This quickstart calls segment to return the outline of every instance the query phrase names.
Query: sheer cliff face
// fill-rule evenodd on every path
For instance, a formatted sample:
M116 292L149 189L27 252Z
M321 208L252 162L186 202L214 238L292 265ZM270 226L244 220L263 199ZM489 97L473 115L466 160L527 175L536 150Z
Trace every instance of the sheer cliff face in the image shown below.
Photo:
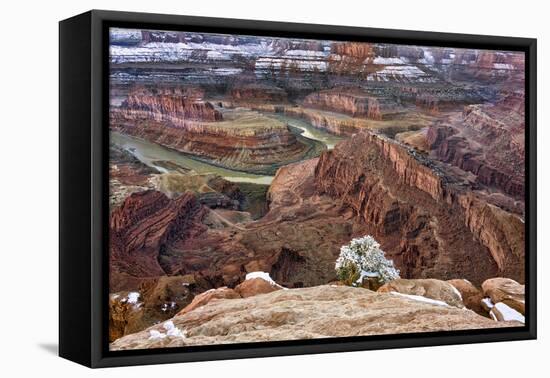
M380 102L376 97L363 93L359 90L334 89L313 93L305 97L303 104L306 106L345 113L355 117L362 117L375 120L382 120L382 113L380 107Z
M121 272L134 277L152 277L165 275L166 273L159 263L159 256L166 246L182 238L189 237L204 230L205 226L200 223L206 211L196 200L193 194L185 194L175 200L170 200L162 193L155 191L143 191L145 192L134 193L125 200L122 205L113 211L110 218L110 257L111 279L116 281L119 277L112 274Z
M179 120L184 122L187 120L194 120L208 122L222 121L222 115L219 111L215 110L211 103L198 101L188 100L184 96L157 94L143 94L145 95L130 94L122 106L129 114L141 112L154 118L166 119L172 121Z
M478 183L490 187L495 187L519 201L523 201L525 190L525 161L524 112L523 103L517 94L511 94L495 104L473 105L466 106L463 112L452 117L447 124L431 126L428 131L428 142L435 158L458 167L463 170L474 174Z
M510 276L523 282L524 234L524 224L519 216L501 209L487 201L482 195L477 195L434 163L415 152L399 145L395 142L367 133L362 133L338 145L335 149L322 155L316 168L315 181L318 193L337 199L353 210L357 217L357 226L375 235L381 242L385 251L393 257L405 276L449 278L456 276L466 277L475 282L497 275Z

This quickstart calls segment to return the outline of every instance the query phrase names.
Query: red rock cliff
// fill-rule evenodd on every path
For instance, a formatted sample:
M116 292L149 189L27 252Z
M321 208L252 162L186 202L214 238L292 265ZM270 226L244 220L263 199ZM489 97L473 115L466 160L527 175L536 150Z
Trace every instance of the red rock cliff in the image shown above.
M155 191L144 191L132 194L123 202L121 206L112 211L110 219L110 262L112 287L116 288L120 274L138 277L151 277L165 275L166 273L159 263L159 255L167 246L181 239L204 231L205 227L200 222L205 214L205 209L197 201L192 193L187 193L174 200L170 200L162 193Z
M315 92L305 97L303 104L305 106L338 112L348 114L354 117L363 117L376 120L382 120L382 115L379 100L367 94L356 91L334 90L327 90L325 91Z
M470 191L457 184L429 159L388 139L367 132L363 132L336 146L334 150L323 153L315 170L315 183L318 193L330 196L353 210L357 217L356 229L374 234L381 242L387 253L393 258L405 277L429 277L448 278L460 276L479 282L489 277L501 274L523 280L522 264L524 231L519 217L497 208L472 194L466 195ZM508 239L502 236L507 233L513 233Z

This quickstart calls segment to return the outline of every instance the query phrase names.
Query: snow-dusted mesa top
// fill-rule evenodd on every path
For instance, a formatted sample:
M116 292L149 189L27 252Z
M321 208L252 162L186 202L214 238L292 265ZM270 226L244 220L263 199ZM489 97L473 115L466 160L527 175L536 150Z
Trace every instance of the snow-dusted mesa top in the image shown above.
M405 62L400 58L395 57L391 58L387 58L379 56L378 56L373 60L373 64L385 65L398 64L402 64Z
M251 280L249 279L259 278L264 280L271 284L271 285L285 289L287 289L277 283L271 278L269 273L261 271L257 271L255 272L247 273L245 280Z

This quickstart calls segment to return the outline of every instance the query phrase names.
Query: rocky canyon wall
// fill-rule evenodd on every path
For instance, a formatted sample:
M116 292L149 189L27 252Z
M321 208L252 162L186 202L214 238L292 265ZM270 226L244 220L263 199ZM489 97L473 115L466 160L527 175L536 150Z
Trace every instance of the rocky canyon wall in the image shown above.
M520 217L498 208L464 188L462 183L455 180L427 158L386 138L363 132L338 145L335 149L322 155L316 168L315 180L318 193L331 196L352 209L359 219L358 229L362 225L378 239L406 276L450 278L455 275L462 276L477 282L499 274L513 277L521 282L525 279L521 261L524 256L524 227Z

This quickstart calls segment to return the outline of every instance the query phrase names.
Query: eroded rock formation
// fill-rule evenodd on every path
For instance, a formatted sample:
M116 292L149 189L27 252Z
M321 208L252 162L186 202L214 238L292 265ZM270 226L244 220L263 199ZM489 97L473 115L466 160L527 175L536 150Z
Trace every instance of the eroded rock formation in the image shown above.
M155 95L138 93L129 95L119 108L111 109L110 124L112 130L143 139L192 155L199 159L224 167L258 173L273 173L279 166L318 154L323 147L318 143L295 135L286 124L275 119L266 117L256 112L243 110L226 111L223 115L210 102L188 100L186 97L178 95Z
M125 281L118 276L121 274L136 277L153 277L166 275L166 271L162 266L161 255L172 242L203 232L206 227L200 223L207 210L200 205L193 194L187 193L173 200L168 199L164 194L156 191L145 191L132 194L123 202L121 206L112 211L110 219L110 253L111 287L113 291L117 291L117 287L124 286Z
M341 113L348 114L354 117L363 117L375 120L382 120L382 114L380 100L373 96L367 93L357 89L352 89L348 90L344 88L338 88L312 93L304 98L303 106L335 111ZM388 108L390 107L388 103Z
M386 138L365 132L357 135L338 145L334 150L323 153L316 168L315 180L317 193L328 195L340 201L354 211L365 233L373 234L381 243L384 250L392 256L405 277L434 277L450 280L450 274L466 277L478 283L498 273L523 280L523 272L519 263L523 258L524 227L520 217L496 207L464 187L465 183L457 180L429 159Z
M522 200L525 193L524 109L518 106L514 96L509 96L495 105L472 105L465 107L462 114L451 117L447 124L431 126L428 131L428 140L433 154L436 158L460 168L475 175L477 182L490 188L496 188L513 197Z

